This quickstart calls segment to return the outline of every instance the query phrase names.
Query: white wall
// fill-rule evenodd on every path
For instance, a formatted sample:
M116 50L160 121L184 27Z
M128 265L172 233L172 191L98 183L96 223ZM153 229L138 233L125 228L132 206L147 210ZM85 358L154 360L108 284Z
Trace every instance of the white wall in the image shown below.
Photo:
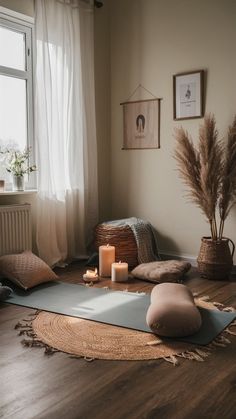
M177 175L175 162L173 158L174 143L173 130L181 123L173 120L173 97L172 76L177 73L201 69L206 70L206 96L205 103L206 111L215 113L220 136L224 135L236 112L236 55L235 51L236 39L236 2L232 0L111 0L111 122L112 218L136 216L149 220L158 231L160 248L165 252L197 256L201 236L209 234L209 227L200 211L184 197L184 187ZM139 83L156 95L163 98L161 108L161 148L157 150L121 150L123 135L122 107L120 103L129 97ZM225 235L236 241L236 210L234 209L226 223ZM184 128L188 130L197 142L199 124L203 119L180 121ZM141 99L149 97L145 95L137 97Z

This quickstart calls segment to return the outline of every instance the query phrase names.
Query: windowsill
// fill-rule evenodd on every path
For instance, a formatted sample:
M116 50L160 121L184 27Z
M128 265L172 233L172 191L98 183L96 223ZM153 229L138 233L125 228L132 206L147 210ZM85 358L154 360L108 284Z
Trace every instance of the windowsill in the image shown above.
M37 189L27 189L29 190L20 191L6 190L2 192L1 190L0 192L0 196L13 195L20 195L31 194L35 194L37 193Z

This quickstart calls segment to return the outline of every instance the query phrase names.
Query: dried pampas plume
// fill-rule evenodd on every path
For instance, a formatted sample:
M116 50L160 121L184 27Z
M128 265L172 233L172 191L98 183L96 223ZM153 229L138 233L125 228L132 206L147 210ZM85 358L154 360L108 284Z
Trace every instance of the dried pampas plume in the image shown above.
M225 161L224 159L222 178L219 203L220 221L219 237L222 238L224 226L225 219L226 219L232 206L236 203L236 115L233 122L233 124L229 127L228 134L228 139L227 143L225 147Z
M204 118L204 124L200 126L198 148L194 146L189 134L182 127L175 130L175 136L177 143L174 156L177 161L180 176L188 187L190 200L199 206L210 224L212 240L222 239L224 223L232 205L236 203L236 116L233 123L229 130L227 146L224 147L223 143L219 139L214 115L210 114ZM216 210L219 208L221 222L218 233L216 219Z

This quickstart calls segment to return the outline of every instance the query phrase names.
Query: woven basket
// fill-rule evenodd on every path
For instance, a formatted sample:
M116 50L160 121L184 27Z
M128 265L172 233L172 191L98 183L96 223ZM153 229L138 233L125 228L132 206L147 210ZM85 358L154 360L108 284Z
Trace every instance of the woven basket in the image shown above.
M114 226L110 224L100 224L96 226L94 233L94 242L96 250L98 251L99 246L109 244L115 246L115 258L117 262L121 261L123 262L127 262L130 269L138 265L138 253L136 241L133 234L132 229L128 226Z
M224 238L219 241L214 241L209 237L203 237L202 240L199 255L197 260L198 264L198 268L201 276L205 278L210 279L218 280L228 279L232 268L233 262L233 256L235 247L233 242L229 238ZM229 241L232 245L232 252L230 252Z

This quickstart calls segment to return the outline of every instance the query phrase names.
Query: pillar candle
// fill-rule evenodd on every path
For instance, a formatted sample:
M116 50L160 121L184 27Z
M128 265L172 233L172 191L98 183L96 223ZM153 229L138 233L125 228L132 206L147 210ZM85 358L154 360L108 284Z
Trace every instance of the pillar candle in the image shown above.
M106 245L99 246L99 276L104 277L111 277L111 266L112 264L115 260L115 247L108 244Z
M121 262L117 263L112 263L112 281L117 282L124 282L128 280L128 263L119 261Z

